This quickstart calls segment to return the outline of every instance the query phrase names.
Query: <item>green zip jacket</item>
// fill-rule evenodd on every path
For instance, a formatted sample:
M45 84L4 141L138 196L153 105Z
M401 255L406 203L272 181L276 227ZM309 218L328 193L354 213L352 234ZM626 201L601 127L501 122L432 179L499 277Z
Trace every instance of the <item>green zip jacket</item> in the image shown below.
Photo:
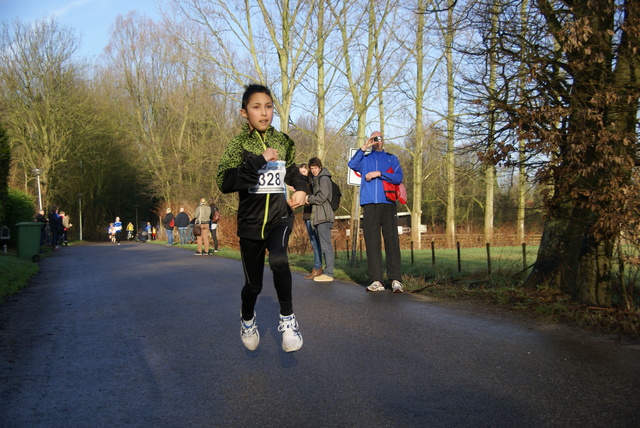
M264 138L255 130L250 130L246 122L242 128L242 132L230 141L220 161L217 176L217 183L220 190L224 193L239 192L239 204L237 218L238 225L237 234L240 238L257 239L264 239L271 226L284 219L293 219L293 212L287 203L285 194L279 193L262 194L250 193L249 189L257 184L260 176L258 171L267 164L262 154L268 147L278 150L279 160L284 160L286 169L285 183L298 190L306 192L308 179L300 173L295 163L295 144L289 136L270 127L265 133Z

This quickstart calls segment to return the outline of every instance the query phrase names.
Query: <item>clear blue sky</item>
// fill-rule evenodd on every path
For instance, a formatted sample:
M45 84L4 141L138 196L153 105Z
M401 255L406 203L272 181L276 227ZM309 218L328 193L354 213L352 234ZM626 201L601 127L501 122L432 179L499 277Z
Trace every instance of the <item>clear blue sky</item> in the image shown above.
M98 57L108 43L110 35L110 29L118 15L125 15L134 10L140 14L155 19L159 18L156 5L158 0L0 0L0 20L5 21L12 21L18 19L25 23L31 23L46 17L54 16L60 24L73 28L81 43L79 54L88 57Z

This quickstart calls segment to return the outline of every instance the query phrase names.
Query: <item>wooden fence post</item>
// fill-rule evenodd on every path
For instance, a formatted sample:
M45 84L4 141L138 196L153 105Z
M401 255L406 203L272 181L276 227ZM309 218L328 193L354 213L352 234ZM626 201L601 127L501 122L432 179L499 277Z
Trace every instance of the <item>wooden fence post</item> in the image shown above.
M349 239L347 236L346 241L346 257L348 262L350 262L349 245Z
M492 267L491 269L491 264L490 247L490 243L487 242L486 245L487 260L488 266L488 275L491 275Z
M411 265L414 265L414 243L415 242L411 241Z
M436 262L435 253L435 243L432 239L431 244L432 260L432 264L434 267Z

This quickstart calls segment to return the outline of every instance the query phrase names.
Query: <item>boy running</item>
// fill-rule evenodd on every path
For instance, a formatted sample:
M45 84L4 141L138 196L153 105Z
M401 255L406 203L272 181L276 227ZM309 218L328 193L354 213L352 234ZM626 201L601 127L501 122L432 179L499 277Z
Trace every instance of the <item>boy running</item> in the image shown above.
M223 193L239 192L238 223L237 235L240 239L240 248L245 277L245 283L241 293L241 339L248 350L254 350L260 345L254 309L258 296L262 290L265 254L269 250L269 261L280 306L279 331L283 333L282 346L285 352L293 352L301 348L303 342L293 310L292 299L292 278L288 260L288 241L294 222L293 209L304 205L306 197L307 178L300 174L295 163L295 145L291 139L271 126L274 110L273 100L269 89L265 86L253 84L247 86L243 97L240 113L247 121L242 128L242 132L229 143L220 161L217 177L217 185ZM296 190L288 201L286 197L287 183Z

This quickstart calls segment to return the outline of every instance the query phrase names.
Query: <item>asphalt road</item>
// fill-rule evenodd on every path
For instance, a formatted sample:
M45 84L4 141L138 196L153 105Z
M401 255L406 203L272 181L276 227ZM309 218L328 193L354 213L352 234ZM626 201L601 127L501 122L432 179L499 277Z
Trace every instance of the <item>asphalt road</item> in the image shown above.
M337 281L328 285L315 283L294 272L294 307L305 343L300 352L284 353L277 329L278 307L268 267L265 272L265 287L256 308L262 343L255 353L244 349L239 336L240 289L243 282L241 262L215 256L198 258L190 251L158 245L125 243L121 246L105 243L66 247L41 262L41 272L27 289L0 306L0 427L523 427L640 427L640 347L560 326L546 325L483 312L457 309L408 294L366 293L362 286Z

